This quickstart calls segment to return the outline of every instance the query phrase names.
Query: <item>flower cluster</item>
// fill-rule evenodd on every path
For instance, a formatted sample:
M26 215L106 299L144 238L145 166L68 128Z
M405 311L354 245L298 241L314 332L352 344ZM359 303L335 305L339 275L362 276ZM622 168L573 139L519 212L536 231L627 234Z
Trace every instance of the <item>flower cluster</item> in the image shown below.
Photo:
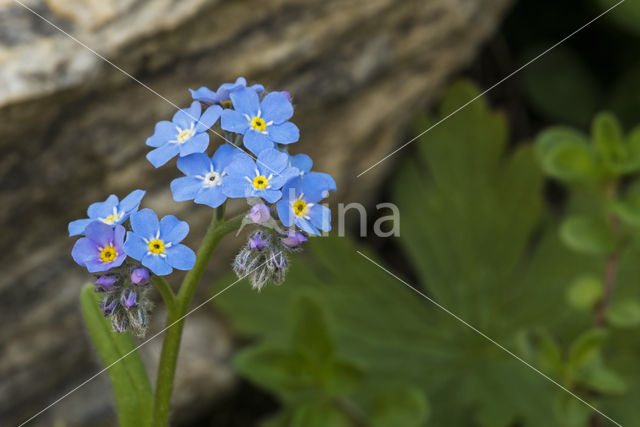
M156 125L154 134L147 139L147 145L155 148L146 156L156 168L177 155L177 168L185 175L171 181L171 189L174 199L180 202L189 200L215 208L232 198L247 198L253 205L246 218L259 228L259 232L252 234L246 246L235 259L234 269L240 277L248 276L252 286L258 289L270 281L282 283L288 263L286 254L307 240L307 235L319 235L330 230L330 210L320 202L336 189L335 180L328 174L311 171L312 161L306 154L290 155L287 147L300 139L299 128L291 121L294 111L289 92L267 92L262 85L247 86L246 80L240 76L234 83L225 83L215 91L205 87L190 91L194 100L189 108L178 111L171 121L161 121ZM224 141L210 157L206 152L210 141L206 130L223 137Z
M111 195L103 202L97 202L89 206L87 213L89 218L72 221L68 227L70 236L83 235L76 242L72 250L72 258L80 265L86 267L89 272L96 274L95 291L105 293L101 305L105 315L111 318L114 329L119 332L130 330L139 335L143 335L147 325L147 315L151 305L146 295L145 286L149 283L151 274L160 275L170 274L174 268L181 270L190 270L196 261L194 251L179 243L187 236L189 225L170 214L159 221L157 215L149 209L137 210L145 193L141 190L135 190L121 201L115 195Z

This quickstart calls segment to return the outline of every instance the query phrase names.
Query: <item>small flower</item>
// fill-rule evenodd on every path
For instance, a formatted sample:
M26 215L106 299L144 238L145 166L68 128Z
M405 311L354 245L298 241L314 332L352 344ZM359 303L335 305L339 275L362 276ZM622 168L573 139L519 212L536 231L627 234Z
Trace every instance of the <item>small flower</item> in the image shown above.
M130 279L133 284L140 286L148 284L150 280L150 273L148 269L143 267L138 267L133 270L130 275Z
M115 299L109 299L109 297L107 297L101 302L101 306L103 310L103 315L106 317L114 312L118 303L119 302Z
M326 173L311 171L313 163L311 158L305 154L297 154L299 155L290 156L289 159L290 166L298 168L300 172L300 180L312 180L318 182L313 186L323 187L322 194L323 198L328 197L330 191L336 191L337 187L336 183L332 176Z
M270 211L269 207L262 203L260 203L251 207L250 212L249 210L248 216L251 220L253 222L257 224L262 224L268 221L271 217Z
M118 280L118 277L111 275L101 275L94 284L97 292L107 292L111 291L115 289L115 284Z
M271 243L269 238L264 232L258 231L254 233L249 237L249 248L253 250L260 251L267 247Z
M320 180L312 179L293 179L283 188L284 198L277 203L276 208L280 219L283 224L288 227L294 224L303 231L309 234L320 235L320 230L327 232L331 229L330 223L331 215L329 208L318 203L323 199L323 195L325 191L324 183Z
M187 236L189 229L188 224L172 215L165 216L159 222L157 216L151 209L143 209L131 216L132 232L127 232L127 239L124 245L125 252L133 258L139 261L157 275L169 275L175 268L181 270L190 270L195 264L195 254L191 249L179 243Z
M68 226L69 236L79 235L83 234L88 224L96 220L102 221L104 223L113 227L124 222L131 214L137 210L141 201L145 194L144 190L135 190L128 195L120 202L117 196L112 194L103 202L97 202L90 205L87 211L88 219L81 219L70 222Z
M136 292L130 289L127 289L122 293L121 298L121 303L124 307L129 308L133 307L137 305L137 299Z
M275 149L268 149L259 154L256 162L249 156L243 153L236 156L233 162L227 167L228 177L223 184L223 192L230 197L260 197L268 202L273 203L282 197L281 189L284 184L299 173L296 168L288 167L288 155Z
M89 272L101 272L122 265L126 257L123 247L123 242L126 229L122 226L117 224L114 228L100 221L93 221L86 227L85 232L86 237L80 238L75 244L72 251L72 257L78 264L87 268Z
M190 89L193 99L208 104L219 104L226 108L232 108L232 103L229 96L231 91L247 87L246 79L239 76L235 83L223 83L215 92L204 86L195 91ZM263 85L255 84L249 87L249 89L254 91L258 94L264 90Z
M295 248L299 246L303 243L307 241L307 238L301 233L297 231L293 230L288 230L286 237L281 238L282 243L289 248Z
M222 129L244 135L244 145L256 155L260 154L263 150L274 147L274 143L289 144L299 140L299 130L296 125L288 121L293 114L293 107L285 95L279 92L268 93L260 103L258 96L254 91L247 89L240 89L231 92L230 97L235 109L226 109L222 112L221 125Z
M193 199L197 204L203 204L216 208L226 201L227 197L224 193L222 185L227 175L226 168L237 154L243 151L224 143L216 151L212 158L203 153L192 154L178 159L176 167L187 176L174 179L171 183L171 188L174 199L179 202Z
M171 121L161 121L156 124L154 134L145 141L147 145L156 148L147 154L147 158L156 169L177 155L182 157L195 153L202 153L207 149L209 142L209 136L207 132L215 123L221 115L222 108L216 105L209 107L201 116L201 104L195 100L188 109L182 109L175 113Z

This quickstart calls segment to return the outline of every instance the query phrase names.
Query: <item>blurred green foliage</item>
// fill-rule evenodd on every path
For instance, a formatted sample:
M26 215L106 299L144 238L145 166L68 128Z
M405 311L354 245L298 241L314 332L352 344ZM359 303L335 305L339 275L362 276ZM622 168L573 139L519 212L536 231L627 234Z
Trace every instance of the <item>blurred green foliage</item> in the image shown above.
M639 297L640 248L631 241L619 255L619 273L613 305L624 304L609 314L612 328L593 327L593 311L602 298L603 255L611 251L609 239L596 233L591 222L561 226L544 202L542 169L585 192L606 177L631 171L626 155L635 155L609 115L596 118L594 141L569 128L552 129L541 135L535 147L522 144L510 150L505 118L480 99L424 135L416 145L417 154L403 162L393 185L393 199L401 211L401 236L397 238L399 265L410 265L411 272L395 271L402 276L418 277L415 284L445 307L623 424L640 417L633 399L640 398L640 373L632 364L640 355L640 339L634 333L640 306L623 302ZM590 409L356 253L371 254L345 238L311 239L306 256L296 257L285 284L256 293L241 283L214 300L217 309L227 316L235 333L255 340L236 355L235 364L240 374L279 397L283 409L267 425L301 425L588 426L594 415ZM443 118L479 93L471 83L459 82L446 93L438 115ZM573 198L566 208L575 213L594 208L591 199L584 195ZM419 130L438 120L437 116L420 119ZM425 423L426 395L430 402L429 420ZM586 243L574 230L586 228ZM589 250L574 252L571 246ZM312 425L311 418L325 420ZM542 157L543 169L535 162Z

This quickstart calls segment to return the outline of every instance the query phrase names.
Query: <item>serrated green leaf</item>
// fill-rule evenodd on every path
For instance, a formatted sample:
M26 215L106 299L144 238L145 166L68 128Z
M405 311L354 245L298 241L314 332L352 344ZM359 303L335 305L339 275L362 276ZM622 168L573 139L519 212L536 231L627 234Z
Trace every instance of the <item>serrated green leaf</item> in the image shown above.
M395 387L378 393L372 399L368 411L371 427L395 427L399 426L408 427L420 427L425 423L429 415L429 405L426 397L422 391L413 387Z
M588 183L596 180L599 176L600 172L591 149L584 135L572 129L564 127L553 127L542 132L536 140L536 153L545 174L560 180L571 183Z
M615 327L624 328L635 328L640 326L640 301L634 300L619 300L621 301L616 301L608 308L606 316L608 324Z
M602 282L598 277L592 276L584 276L573 282L567 293L567 299L570 305L575 308L581 310L589 310L593 308L598 301L602 298L603 292L603 286Z
M581 253L593 255L607 255L616 249L616 242L612 234L606 221L602 219L594 217L578 216L571 216L562 223L560 231L560 235L565 244L572 249Z
M99 307L100 296L94 292L94 286L86 284L81 293L81 303L83 318L94 346L97 351L104 366L108 368L107 372L110 379L116 401L119 425L123 427L138 427L148 425L150 419L153 396L151 386L144 366L131 336L114 332L109 319L104 317L102 311Z
M606 331L602 329L592 329L583 333L574 340L569 349L569 365L575 370L580 368L595 360L600 354L607 335Z

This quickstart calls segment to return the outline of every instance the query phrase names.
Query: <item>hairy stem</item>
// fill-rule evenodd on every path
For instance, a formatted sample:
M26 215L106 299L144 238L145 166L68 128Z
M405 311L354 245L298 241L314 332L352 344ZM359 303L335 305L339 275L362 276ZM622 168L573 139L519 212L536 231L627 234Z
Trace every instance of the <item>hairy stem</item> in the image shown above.
M169 284L165 278L161 276L156 276L152 276L152 280L162 297L168 310L173 310L175 303L175 295Z
M220 240L227 234L239 228L242 222L243 214L228 221L224 222L224 207L220 207L216 211L202 243L197 253L195 266L187 274L180 288L171 305L167 305L168 310L163 345L159 362L151 424L154 427L168 427L171 396L184 322L190 304L198 284L211 257ZM167 290L161 280L160 285L154 280L164 299L167 294Z

